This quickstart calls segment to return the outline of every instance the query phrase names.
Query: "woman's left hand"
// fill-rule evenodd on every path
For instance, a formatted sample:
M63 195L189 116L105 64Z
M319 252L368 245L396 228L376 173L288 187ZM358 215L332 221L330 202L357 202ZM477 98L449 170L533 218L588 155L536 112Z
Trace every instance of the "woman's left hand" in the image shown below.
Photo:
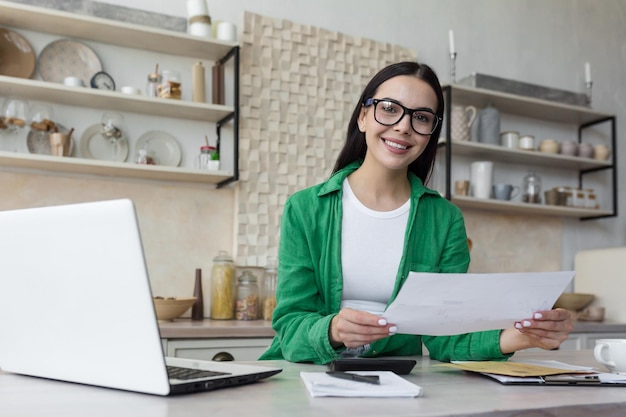
M573 322L571 314L568 310L557 308L557 309L541 311L534 313L533 318L525 319L514 323L515 329L508 329L503 331L500 339L501 349L503 353L510 353L522 349L535 347L548 350L558 348L562 342L566 340L573 329Z

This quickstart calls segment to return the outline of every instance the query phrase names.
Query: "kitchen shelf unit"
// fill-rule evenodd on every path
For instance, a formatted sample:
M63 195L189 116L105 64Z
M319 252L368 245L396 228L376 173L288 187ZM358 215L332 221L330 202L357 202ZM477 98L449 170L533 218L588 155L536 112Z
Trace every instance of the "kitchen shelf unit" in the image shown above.
M611 161L602 161L586 158L521 150L514 150L495 145L466 141L440 139L439 146L445 148L445 197L462 208L468 208L501 211L509 213L531 214L578 218L584 220L612 217L617 216L617 168L615 164L616 146L615 116L579 106L570 105L457 84L443 86L446 107L445 122L446 132L451 132L451 103L471 104L478 108L486 107L491 104L502 113L578 126L578 140L580 144L585 129L601 124L608 123L610 127L610 147L613 154ZM453 155L461 155L479 159L490 159L495 161L527 165L531 166L570 169L578 175L579 188L583 188L584 179L587 174L610 169L612 181L612 210L605 210L513 202L490 199L481 199L465 196L452 196L451 191L451 167Z
M80 39L85 39L135 49L141 49L169 55L201 58L224 64L232 59L234 76L234 102L233 106L126 95L119 92L84 88L77 89L54 83L37 80L0 76L0 96L17 96L25 99L47 101L65 105L133 112L158 117L170 117L211 123L215 123L218 141L220 143L221 128L232 121L233 127L233 171L202 171L184 168L161 166L151 166L68 157L54 157L42 155L0 152L0 165L26 169L120 177L213 184L219 188L239 179L238 157L239 131L239 46L235 43L195 37L182 33L65 12L0 0L0 25Z

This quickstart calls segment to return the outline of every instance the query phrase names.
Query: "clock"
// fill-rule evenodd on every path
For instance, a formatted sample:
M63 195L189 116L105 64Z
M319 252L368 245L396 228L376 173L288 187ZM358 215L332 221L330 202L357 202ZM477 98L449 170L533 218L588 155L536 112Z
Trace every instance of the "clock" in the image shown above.
M105 90L115 91L115 83L112 77L108 73L101 71L93 75L90 81L90 86L93 88Z

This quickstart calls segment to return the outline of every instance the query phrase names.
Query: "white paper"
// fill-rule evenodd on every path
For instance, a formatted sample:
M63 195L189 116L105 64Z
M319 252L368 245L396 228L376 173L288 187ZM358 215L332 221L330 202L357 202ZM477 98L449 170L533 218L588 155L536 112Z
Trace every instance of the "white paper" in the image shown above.
M531 318L536 311L551 309L558 297L574 277L575 271L562 271L558 272L467 274L410 273L396 298L382 315L387 321L396 325L398 333L426 335L453 335L479 331L510 328L514 326L515 321Z
M390 371L358 371L358 375L379 375L380 385L371 384L336 378L326 374L325 372L301 372L300 375L309 393L313 397L419 397L422 393L422 388L410 382Z

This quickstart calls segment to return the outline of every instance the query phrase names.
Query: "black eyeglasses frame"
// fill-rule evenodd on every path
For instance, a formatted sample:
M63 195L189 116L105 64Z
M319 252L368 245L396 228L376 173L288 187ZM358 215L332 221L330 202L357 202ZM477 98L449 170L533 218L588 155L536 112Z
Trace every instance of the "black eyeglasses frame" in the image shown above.
M437 128L439 124L443 119L443 118L439 116L433 111L430 108L422 107L415 109L411 109L406 107L396 100L387 98L383 99L367 98L363 104L366 108L372 105L374 106L374 117L376 121L380 124L384 126L392 126L400 123L404 116L408 114L411 119L410 123L412 130L418 134L423 136L427 136L432 135ZM403 109L403 113L399 119L394 123L389 124L380 122L376 117L376 107L379 102L390 102L395 104L399 106ZM432 129L430 133L424 133L417 131L413 125L412 116L415 112L426 112L432 114L435 118Z

